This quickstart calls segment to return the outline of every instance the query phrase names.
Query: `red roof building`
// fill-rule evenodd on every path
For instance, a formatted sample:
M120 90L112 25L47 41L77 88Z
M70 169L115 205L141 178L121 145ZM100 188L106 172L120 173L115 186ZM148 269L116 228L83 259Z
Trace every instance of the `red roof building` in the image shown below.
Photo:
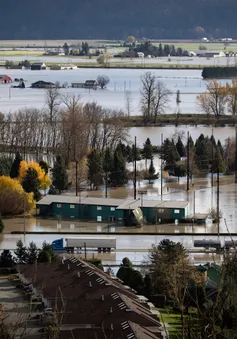
M7 83L11 83L12 81L12 80L9 76L5 75L0 75L0 83L7 84Z

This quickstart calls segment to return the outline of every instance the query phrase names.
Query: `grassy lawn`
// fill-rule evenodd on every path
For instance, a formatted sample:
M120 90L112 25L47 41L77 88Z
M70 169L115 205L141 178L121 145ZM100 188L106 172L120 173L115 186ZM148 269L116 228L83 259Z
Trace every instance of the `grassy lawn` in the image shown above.
M182 339L182 326L181 317L180 313L176 312L172 310L161 308L156 308L154 309L160 312L160 317L159 315L160 321L164 326L164 330L167 331L169 339ZM184 315L184 319L191 316L194 320L195 316L195 312L193 309L193 312L188 315Z
M14 50L10 51L0 51L0 56L20 56L24 55L22 56L31 55L41 55L45 52L41 51L35 51L19 50Z
M172 44L177 48L180 47L185 50L191 51L198 50L200 45L206 46L207 50L211 50L230 51L237 51L237 44L233 43L230 44L226 46L226 49L224 49L225 47L224 43L205 43L201 42L199 43L176 43Z

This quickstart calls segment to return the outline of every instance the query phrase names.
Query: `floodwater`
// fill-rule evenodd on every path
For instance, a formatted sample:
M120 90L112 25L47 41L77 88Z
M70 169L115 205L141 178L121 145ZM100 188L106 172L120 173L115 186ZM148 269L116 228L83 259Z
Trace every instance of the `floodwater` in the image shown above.
M81 69L74 70L56 71L50 70L41 71L19 70L2 70L13 79L18 78L24 78L26 86L26 89L10 88L10 84L0 84L0 111L4 113L11 111L15 111L21 108L29 107L42 108L45 104L45 91L42 89L33 89L29 88L32 83L41 80L51 82L59 82L62 84L67 82L70 87L72 82L84 82L89 79L96 79L98 75L105 74L110 78L110 82L105 90L98 89L98 91L73 88L60 89L62 94L80 95L83 102L90 102L95 101L104 107L115 109L123 109L127 114L127 98L129 95L130 109L130 115L136 115L140 114L140 95L141 83L140 76L146 71L141 69ZM171 100L166 111L168 113L201 113L196 103L196 96L205 91L207 82L201 79L201 70L151 70L155 75L161 79L172 92ZM178 106L176 103L176 91L180 89L180 98L181 102Z

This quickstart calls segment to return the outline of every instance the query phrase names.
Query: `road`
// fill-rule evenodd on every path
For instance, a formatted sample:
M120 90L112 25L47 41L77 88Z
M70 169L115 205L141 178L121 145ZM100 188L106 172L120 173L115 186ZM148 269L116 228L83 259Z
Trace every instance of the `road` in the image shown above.
M111 265L118 265L124 257L128 257L135 264L139 264L148 256L148 250L153 244L157 245L163 238L168 238L175 242L180 242L188 249L193 249L193 240L203 239L203 236L197 235L192 236L184 235L185 236L173 235L166 236L158 235L150 235L152 236L144 235L109 235L106 237L116 237L117 245L117 252L110 255L108 254L100 254L99 256L104 263ZM0 240L0 249L14 249L16 246L16 241L21 239L27 246L33 240L40 249L43 241L46 241L50 243L54 240L60 237L66 238L68 234L50 235L51 234L40 235L34 234L26 236L22 235L2 234ZM211 253L191 253L190 258L193 262L200 263L204 263L208 261L217 261L221 260L221 256ZM213 236L206 239L218 240L218 236ZM220 236L222 242L228 237ZM90 237L100 237L100 235L87 236ZM237 240L237 236L236 235L233 239ZM82 252L81 256L84 257L84 253Z

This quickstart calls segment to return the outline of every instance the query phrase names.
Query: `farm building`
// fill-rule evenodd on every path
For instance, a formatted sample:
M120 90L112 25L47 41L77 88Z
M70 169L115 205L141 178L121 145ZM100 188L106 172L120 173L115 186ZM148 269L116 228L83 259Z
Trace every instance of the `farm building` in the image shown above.
M84 83L76 82L72 82L74 83L71 83L72 88L84 88Z
M86 80L84 84L84 88L91 89L97 89L97 84L96 80Z
M12 80L9 76L5 75L0 75L0 83L7 84L7 83L11 83L12 81Z
M77 66L72 64L59 64L58 66L60 70L76 70L77 68Z
M142 203L140 198L136 200L130 199L106 199L102 198L69 196L57 195L49 195L44 197L36 204L39 211L39 215L43 217L59 217L69 219L79 219L87 221L107 222L110 223L127 225L136 224L141 224L144 215L145 223L150 224L161 223L164 221L174 222L176 220L181 220L187 216L188 202L184 201L175 201L145 200Z
M42 80L38 81L34 83L31 84L31 88L56 88L56 84L50 82L40 81Z
M42 62L35 62L37 63L32 63L31 66L31 70L46 70L46 64Z

